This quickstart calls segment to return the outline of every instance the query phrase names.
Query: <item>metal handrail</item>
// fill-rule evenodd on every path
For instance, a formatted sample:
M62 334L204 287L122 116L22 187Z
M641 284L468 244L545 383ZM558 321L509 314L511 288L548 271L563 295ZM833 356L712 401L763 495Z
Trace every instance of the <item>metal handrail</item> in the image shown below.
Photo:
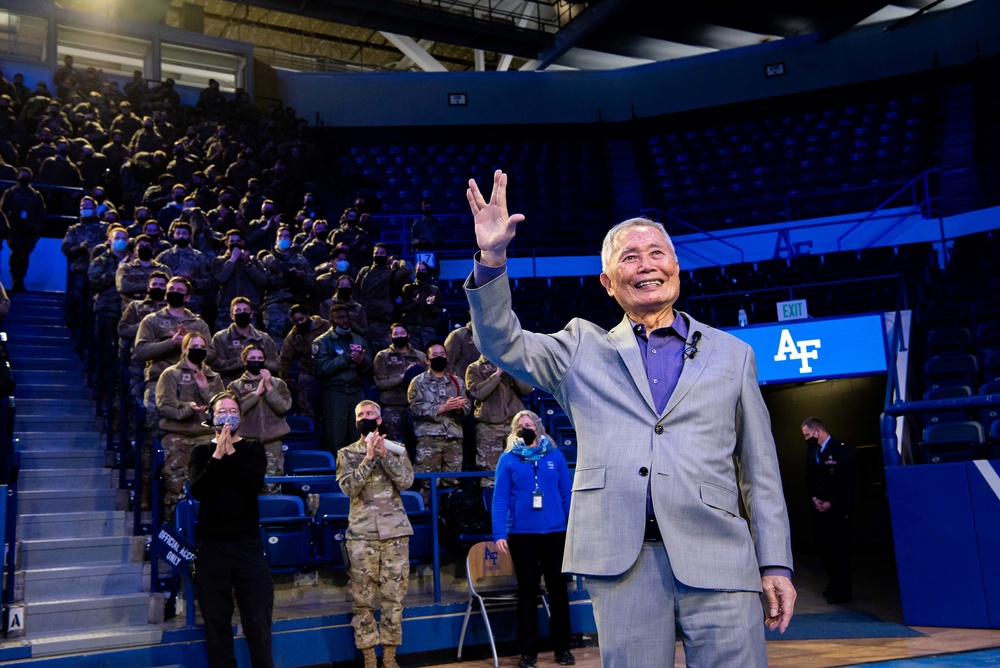
M639 213L655 212L655 214L663 214L667 216L670 221L675 222L688 227L697 233L703 235L712 240L716 241L732 248L739 253L740 262L745 261L745 255L743 249L708 231L704 230L693 224L680 218L677 216L668 212L664 212L657 208L652 208L648 209L641 209ZM711 259L689 248L685 248L686 251L699 257L711 263ZM660 218L656 217L657 223Z
M912 189L913 185L918 181L923 180L925 193L923 199L913 205L917 210L931 200L927 178L928 174L935 173L941 173L940 168L926 170L912 179L904 185L890 197L841 235L837 240L837 246L838 250L843 250L842 245L843 240L859 227L870 220L897 198L897 197L908 189ZM874 241L867 246L873 245ZM880 236L876 241L882 237Z

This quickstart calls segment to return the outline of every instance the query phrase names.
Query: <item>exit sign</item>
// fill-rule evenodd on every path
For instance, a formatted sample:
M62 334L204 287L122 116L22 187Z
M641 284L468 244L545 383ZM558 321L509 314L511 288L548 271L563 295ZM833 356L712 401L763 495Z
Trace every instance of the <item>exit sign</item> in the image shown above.
M779 321L803 319L809 318L806 299L782 302L777 303L777 313Z

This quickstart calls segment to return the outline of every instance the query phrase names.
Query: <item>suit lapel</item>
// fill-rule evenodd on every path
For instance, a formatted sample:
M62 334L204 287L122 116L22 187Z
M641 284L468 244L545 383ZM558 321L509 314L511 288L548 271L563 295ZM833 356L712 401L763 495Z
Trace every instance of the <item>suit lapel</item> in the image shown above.
M621 323L609 332L609 339L617 350L628 370L636 387L651 411L655 413L655 407L640 349L635 339L635 335L626 316Z
M688 322L688 335L685 346L690 346L694 333L699 331L703 334L697 345L698 350L693 358L684 360L681 373L676 386L664 409L663 416L668 415L692 388L702 373L711 354L714 343L711 329L698 322L689 316L678 312L678 317L686 317Z

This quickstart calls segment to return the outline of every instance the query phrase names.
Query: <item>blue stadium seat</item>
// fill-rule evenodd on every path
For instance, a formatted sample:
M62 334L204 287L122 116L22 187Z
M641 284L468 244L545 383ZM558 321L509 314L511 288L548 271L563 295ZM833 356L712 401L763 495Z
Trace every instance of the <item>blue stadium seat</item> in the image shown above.
M285 573L307 570L315 565L312 541L312 519L306 516L302 499L296 496L286 495L263 495L258 497L261 535L270 568L275 573Z
M325 493L319 495L319 504L315 517L316 544L318 560L321 565L333 569L342 569L345 565L346 543L345 545L350 503L350 497L341 493Z
M980 448L984 442L983 428L978 422L968 421L938 424L929 426L924 429L922 442L918 443L915 452L915 457L918 463L935 463L969 461L977 458Z
M969 416L967 410L952 410L943 409L926 412L923 416L923 422L924 426L941 423L955 422L968 420ZM958 398L971 397L973 393L970 386L956 386L954 387L944 387L927 390L924 394L923 399L928 400L953 399Z
M335 458L330 452L321 450L293 450L285 453L284 467L286 475L327 475L334 476L336 472ZM302 495L312 493L320 494L341 491L335 479L328 482L308 483L297 483L293 482L283 483L283 487L290 493Z
M966 385L972 387L978 387L978 378L979 366L977 358L970 354L939 357L928 360L924 368L924 380L929 389L938 387Z

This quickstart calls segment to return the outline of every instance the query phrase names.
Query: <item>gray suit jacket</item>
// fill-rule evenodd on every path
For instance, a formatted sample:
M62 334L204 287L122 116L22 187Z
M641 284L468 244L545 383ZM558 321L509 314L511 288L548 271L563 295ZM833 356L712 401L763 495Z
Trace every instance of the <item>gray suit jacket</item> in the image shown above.
M624 573L635 562L643 544L647 482L675 578L689 587L760 592L760 566L792 567L789 528L769 416L758 387L753 350L744 342L683 315L689 323L689 338L701 331L697 355L685 361L677 386L662 414L657 414L638 345L627 318L609 332L583 319L573 319L563 331L548 336L524 331L512 310L508 278L504 275L476 289L471 277L466 284L476 344L486 357L516 377L553 394L573 422L578 436L578 455L563 567L565 572L608 577ZM741 496L750 521L741 518L738 504Z

